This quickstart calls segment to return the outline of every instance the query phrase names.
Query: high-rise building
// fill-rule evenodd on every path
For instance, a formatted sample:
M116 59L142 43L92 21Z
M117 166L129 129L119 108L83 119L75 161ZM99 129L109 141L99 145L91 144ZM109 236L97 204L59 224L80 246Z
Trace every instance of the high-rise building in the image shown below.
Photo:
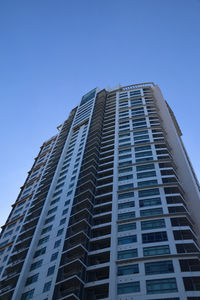
M0 245L1 267L0 300L51 300L92 300L96 299L113 300L167 300L200 300L200 198L199 185L181 139L181 131L172 111L162 95L158 86L150 82L128 86L101 90L95 89L83 96L78 106L72 110L68 118L58 129L58 133L42 145L40 150L6 222L2 227Z

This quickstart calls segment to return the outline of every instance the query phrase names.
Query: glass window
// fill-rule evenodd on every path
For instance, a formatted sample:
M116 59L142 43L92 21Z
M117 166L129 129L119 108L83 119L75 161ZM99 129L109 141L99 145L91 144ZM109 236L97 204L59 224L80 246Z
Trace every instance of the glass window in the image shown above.
M62 234L64 230L63 228L59 230L58 229L57 236L63 235Z
M119 151L119 155L124 154L132 153L131 152L131 148L123 150L121 150Z
M124 220L132 218L135 218L135 212L128 212L126 213L118 214L118 220Z
M144 158L140 158L136 159L136 162L146 162L153 161L153 157L142 157Z
M55 214L54 216L47 218L44 224L47 224L53 221L55 217Z
M53 253L51 257L51 261L52 261L56 260L58 256L58 252L54 253Z
M132 236L119 237L118 240L118 245L122 245L132 243L137 242L137 236L135 235L130 235Z
M58 225L62 225L66 222L66 218L64 218L60 220L60 224Z
M51 281L50 281L46 283L45 284L43 289L43 293L49 291L51 286Z
M118 203L118 209L130 208L135 206L135 202L134 201L130 201L128 202Z
M156 189L148 189L142 190L138 192L140 198L141 197L145 197L155 195L159 195L160 193L158 188L154 188Z
M27 278L25 285L26 286L31 284L37 281L38 279L39 273L36 274L32 276Z
M120 181L127 180L129 180L133 178L133 176L131 173L130 175L121 176L117 179Z
M132 172L132 167L129 168L119 169L119 175L121 173Z
M56 203L60 200L60 197L57 198L51 201L50 205L54 205Z
M118 295L122 294L126 294L131 293L140 292L140 282L138 281L139 282L134 282L122 283L117 285L117 291Z
M144 181L138 182L138 187L144 186L148 186L158 184L157 180L147 180L149 181Z
M130 154L125 155L119 156L119 160L127 159L132 157L132 155Z
M152 151L144 151L146 152L141 152L135 153L135 157L137 158L141 157L152 156Z
M32 264L31 263L30 271L34 270L38 268L42 265L42 261L44 260L40 260L36 262Z
M49 240L49 236L47 236L39 240L38 245L44 244L45 243Z
M119 139L120 138L130 137L130 133L126 133L128 134L123 134L119 135Z
M59 191L54 193L53 196L54 197L62 193L62 189L60 190Z
M150 198L152 199L147 199L139 200L139 203L140 207L150 206L159 205L161 204L161 199L159 198Z
M158 228L164 228L165 226L165 220L163 219L156 219L154 220L142 221L141 224L141 228L142 230L146 230Z
M136 136L146 134L148 134L148 130L141 130L143 131L139 131L133 132L133 135Z
M140 143L138 141L142 140L142 144L143 142L143 141L147 139L148 141L149 139L149 135L141 135L143 136L138 136L134 137L134 142L138 144ZM140 153L135 153L138 154ZM140 157L139 155L138 157Z
M149 172L145 172L137 173L137 179L146 178L151 177L155 177L156 176L156 172L155 171L151 171Z
M130 138L122 138L124 139L119 139L119 144L122 143L130 141Z
M133 257L138 257L138 250L136 249L130 249L128 250L118 251L118 260L124 259L135 258Z
M155 294L166 293L170 293L177 292L178 291L177 287L176 280L175 278L166 278L168 279L163 279L147 280L146 282L147 294Z
M118 197L119 200L128 198L133 197L134 197L134 192L129 192L127 193L119 194Z
M65 210L64 208L62 215L64 215L68 212L68 208L66 208Z
M52 275L54 273L55 267L56 266L51 266L53 267L48 268L47 275L48 276Z
M68 170L61 172L59 176L64 176L62 175L67 174Z
M168 261L163 261L153 262L145 263L145 274L148 275L162 274L169 273L173 273L174 271L173 264L171 260L166 260Z
M28 300L33 298L34 290L34 289L31 290L22 294L21 300Z
M133 184L134 183L130 184L121 185L118 187L119 191L125 190L133 188Z
M36 251L34 257L35 258L39 256L44 254L46 251L46 247L42 248L41 249Z
M158 215L163 214L163 209L161 208L153 208L155 209L151 209L141 210L140 213L141 216L147 216Z
M134 91L130 91L130 96L141 95L141 90L132 90ZM136 100L140 99L143 100L141 98L136 98Z
M126 166L132 164L132 160L129 161L121 162L120 161L119 166Z
M143 255L146 256L162 255L166 254L170 254L170 250L169 245L160 245L162 246L147 247L143 248Z
M118 225L118 232L131 230L135 230L136 228L136 223L128 223L124 224Z
M138 172L146 170L155 169L155 168L154 164L146 164L144 165L136 166L136 171Z
M65 201L65 205L64 203L65 207L67 205L69 205L70 201L71 200L69 200Z
M122 266L118 267L117 274L119 276L132 274L136 274L139 273L139 268L138 264L134 264L130 265Z
M62 181L67 177L65 176L61 177L60 179L58 179L57 183L61 182Z
M151 233L146 233L142 234L142 242L145 243L150 243L159 242L166 241L168 240L167 235L167 233L165 232L155 232Z
M54 248L56 248L60 246L61 242L61 240L57 240L54 245Z
M137 152L147 150L151 150L151 147L152 146L149 145L145 146L135 147L135 152Z

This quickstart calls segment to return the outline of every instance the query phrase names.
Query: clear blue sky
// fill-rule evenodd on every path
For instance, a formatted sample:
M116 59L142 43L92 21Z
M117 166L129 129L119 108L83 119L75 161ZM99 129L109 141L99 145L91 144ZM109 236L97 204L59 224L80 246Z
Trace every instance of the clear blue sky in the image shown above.
M200 166L199 153L200 149L199 126L200 95L199 91L200 55L200 0L64 0L6 0L0 2L0 93L1 107L0 111L1 149L0 164L1 168L0 225L4 223L10 211L10 205L14 202L30 168L42 142L56 133L56 126L66 119L70 110L77 104L84 93L97 86L103 88L108 85L112 86L120 83L124 85L152 80L160 86L165 97L174 111L183 133L183 139L197 174L200 179Z

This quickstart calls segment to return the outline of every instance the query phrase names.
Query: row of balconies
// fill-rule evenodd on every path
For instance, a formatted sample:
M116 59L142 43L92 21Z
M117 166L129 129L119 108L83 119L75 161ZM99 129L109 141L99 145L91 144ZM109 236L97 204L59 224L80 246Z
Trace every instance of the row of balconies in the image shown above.
M24 260L26 257L35 229L38 220L42 209L42 205L44 200L38 203L38 199L32 203L37 206L32 205L29 214L26 219L22 230L25 232L19 236L18 241L15 246L14 251L9 259L8 266L5 271L5 275L6 281L2 281L2 285L9 287L9 293L6 294L5 299L11 299L9 295L11 295L10 290L15 287L18 279L19 274L23 265ZM51 174L48 173L49 177L48 177L48 181L43 179L44 187L37 193L39 197L43 196L47 193L49 188L47 183L51 184L51 178L49 181L49 178L53 176L52 167L51 169ZM4 295L3 297L0 299L4 299ZM64 136L63 141L64 143ZM58 151L58 146L57 149ZM62 146L60 149L61 150ZM58 157L59 159L59 154Z

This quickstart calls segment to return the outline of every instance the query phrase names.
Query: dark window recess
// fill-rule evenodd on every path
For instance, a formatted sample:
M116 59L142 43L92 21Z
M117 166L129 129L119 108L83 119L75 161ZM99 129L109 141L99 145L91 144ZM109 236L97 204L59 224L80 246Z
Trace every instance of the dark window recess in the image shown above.
M187 218L183 217L179 217L177 218L172 218L170 219L171 223L171 224L173 227L178 226L189 226L193 227L192 226L188 220Z
M176 244L177 253L194 253L199 252L198 248L192 243L186 243L188 244L183 243L185 244Z
M174 207L168 207L169 214L170 213L175 213L182 212L186 212L186 211L185 207L181 206L178 206Z
M200 271L200 260L198 259L182 259L184 260L179 260L180 266L182 272L198 271Z
M168 204L183 203L183 201L182 197L178 196L168 196L166 197L167 203Z
M177 187L166 187L168 188L164 188L165 195L166 194L172 194L181 193L180 189Z
M196 240L194 236L190 230L176 230L174 231L173 232L175 241L176 240L184 240L191 239Z
M186 291L200 291L200 277L198 276L194 276L196 277L185 277L183 278L184 286Z

